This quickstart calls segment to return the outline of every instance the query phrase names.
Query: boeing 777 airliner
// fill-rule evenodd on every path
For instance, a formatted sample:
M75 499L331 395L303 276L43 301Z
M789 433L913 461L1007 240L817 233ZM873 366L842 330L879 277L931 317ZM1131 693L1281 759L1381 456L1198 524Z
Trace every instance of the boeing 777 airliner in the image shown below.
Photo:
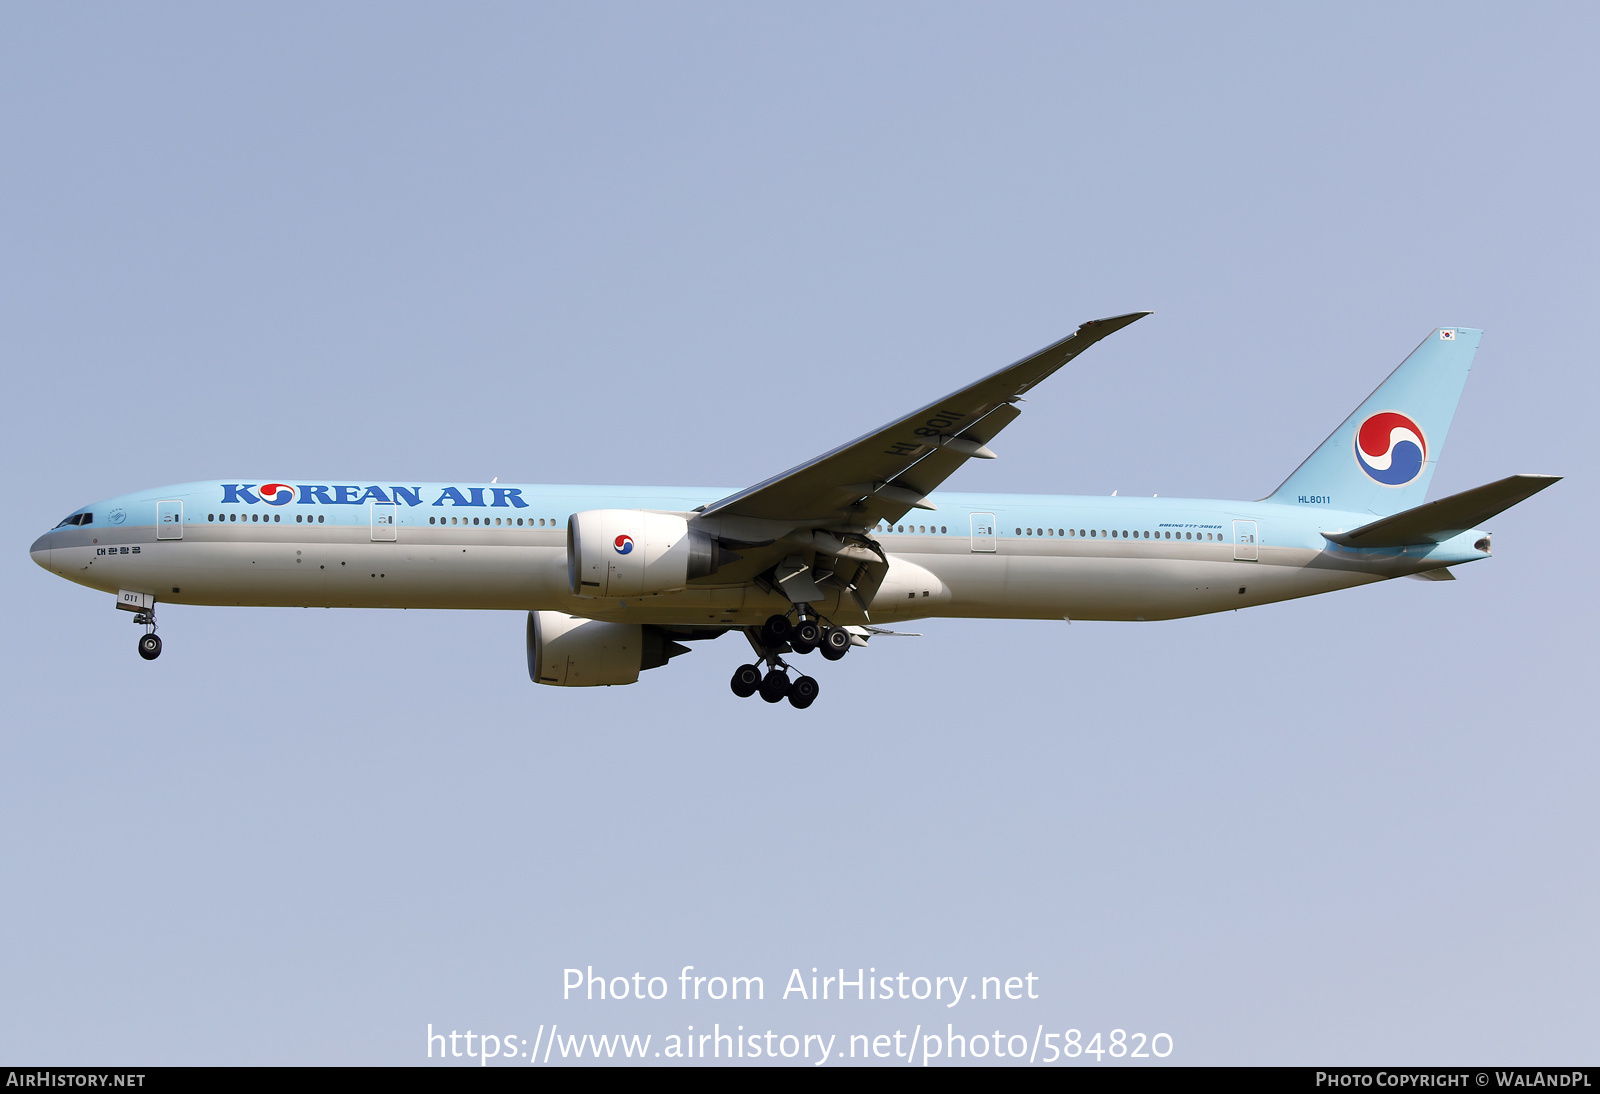
M627 685L700 641L740 630L755 654L731 679L733 693L806 708L816 699L819 684L784 658L816 652L833 661L887 631L880 625L933 616L1157 621L1236 609L1405 576L1450 581L1451 567L1490 556L1487 520L1559 480L1554 476L1516 475L1436 501L1423 503L1482 332L1464 328L1437 328L1271 496L1257 502L1160 498L941 493L935 489L968 459L992 459L994 438L1019 415L1023 396L1090 346L1150 313L1139 312L1086 323L1055 344L843 446L747 489L272 480L259 478L183 484L118 496L77 510L31 545L33 560L52 573L108 594L144 628L137 647L146 660L159 656L156 604L527 610L527 661L535 683L563 686Z

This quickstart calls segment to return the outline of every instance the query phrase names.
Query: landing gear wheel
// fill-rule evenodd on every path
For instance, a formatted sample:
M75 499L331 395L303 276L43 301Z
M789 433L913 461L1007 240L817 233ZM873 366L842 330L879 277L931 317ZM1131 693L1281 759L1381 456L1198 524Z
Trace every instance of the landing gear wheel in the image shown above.
M829 627L824 634L820 646L823 656L830 661L835 661L840 659L848 653L852 645L850 633L841 627Z
M790 686L788 697L790 704L797 709L804 709L810 706L815 700L819 691L819 685L812 677L802 675L796 678Z
M764 701L775 704L781 701L789 695L791 687L790 681L785 673L778 669L772 669L764 676L759 686L759 694Z
M794 651L799 654L809 653L824 642L824 631L820 624L810 618L802 621L793 630L789 642Z
M138 641L138 651L140 656L147 660L154 660L160 655L162 644L160 638L152 633L141 636Z
M734 694L742 698L749 697L755 694L761 683L761 673L755 665L740 665L735 672L730 682L730 687Z
M774 615L765 622L762 627L763 644L769 647L775 647L787 643L793 631L793 626L787 617L782 615Z

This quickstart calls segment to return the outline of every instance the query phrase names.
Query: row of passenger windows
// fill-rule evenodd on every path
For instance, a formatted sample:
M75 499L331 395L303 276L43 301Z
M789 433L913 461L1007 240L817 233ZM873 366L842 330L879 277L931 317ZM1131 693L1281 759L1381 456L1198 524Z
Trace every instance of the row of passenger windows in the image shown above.
M1052 536L1082 538L1186 539L1222 542L1223 538L1220 533L1201 532L1135 531L1119 530L1027 528L1017 527L1014 533L1019 536Z
M1045 536L1067 538L1083 538L1186 539L1222 542L1224 537L1219 533L1204 532L1140 531L1092 529L1029 528L1015 527L1016 536ZM948 534L948 526L914 525L893 525L881 524L877 531L919 534Z
M524 518L501 518L429 517L429 524L467 525L502 526L524 526ZM282 514L251 514L229 513L225 514L208 514L208 522L245 522L282 523ZM556 518L540 518L536 521L532 518L527 518L526 527L557 527ZM325 523L325 515L304 515L304 523ZM295 523L302 523L302 515L296 514Z
M208 514L208 521L227 522L247 522L276 523L282 522L282 514L250 514L230 513L228 514ZM312 516L306 515L304 519L306 523L322 523L324 519L321 515L313 520ZM296 515L296 523L300 523L302 519L301 515Z
M429 517L429 525L434 524L436 520L441 525L456 525L458 522L463 525L480 525L480 518L448 517ZM482 525L505 526L524 526L524 518L497 518L482 517L481 521ZM556 527L557 523L556 518L540 519L527 518L526 523L527 527Z

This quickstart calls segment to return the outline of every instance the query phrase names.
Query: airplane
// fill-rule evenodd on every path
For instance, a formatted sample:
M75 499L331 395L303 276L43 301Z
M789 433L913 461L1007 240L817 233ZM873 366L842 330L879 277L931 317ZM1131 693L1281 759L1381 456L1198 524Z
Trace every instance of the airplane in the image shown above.
M1025 395L1095 343L1152 313L1136 312L1085 323L1066 338L849 443L748 488L248 480L196 482L121 495L76 510L30 546L38 566L76 583L111 594L142 629L137 651L148 660L160 656L156 604L526 610L527 665L533 682L556 687L626 685L690 649L686 644L739 631L754 652L729 681L734 695L808 708L820 686L790 661L814 652L835 661L907 621L931 617L1155 621L1240 609L1403 577L1452 581L1452 567L1491 556L1489 519L1560 480L1558 476L1519 474L1432 502L1424 501L1482 331L1439 327L1269 496L1259 501L939 492L938 487L966 461L995 459L991 444L1020 414Z

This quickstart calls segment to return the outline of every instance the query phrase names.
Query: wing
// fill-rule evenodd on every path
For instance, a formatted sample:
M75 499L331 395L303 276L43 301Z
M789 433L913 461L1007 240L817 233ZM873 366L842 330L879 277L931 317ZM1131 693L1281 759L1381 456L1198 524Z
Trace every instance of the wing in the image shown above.
M1096 342L1151 313L1139 312L1084 323L1070 336L875 431L754 486L704 507L703 518L752 518L841 531L864 531L880 520L894 521L913 507L936 508L924 499L969 458L994 458L986 444L1021 413L1015 405L1022 395Z

